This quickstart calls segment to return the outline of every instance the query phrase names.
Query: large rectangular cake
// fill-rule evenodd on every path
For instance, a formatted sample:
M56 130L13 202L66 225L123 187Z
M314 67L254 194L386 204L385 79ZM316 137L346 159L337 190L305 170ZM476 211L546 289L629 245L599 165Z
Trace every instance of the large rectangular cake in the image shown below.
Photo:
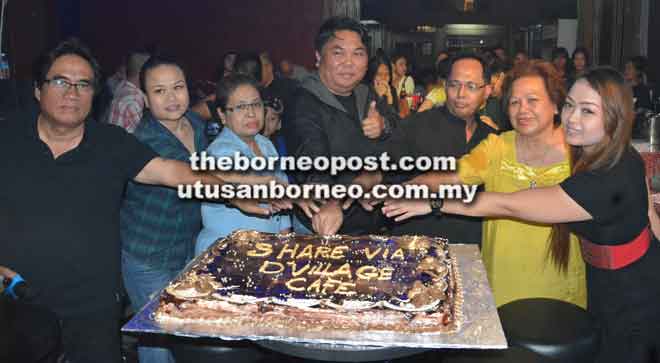
M306 330L389 331L412 333L450 333L459 329L461 321L462 290L455 259L451 256L446 239L419 236L386 237L380 236L352 236L340 235L327 237L289 234L285 235L262 233L254 231L236 231L231 235L218 241L192 266L163 291L155 316L156 321L163 323L191 323L207 325L210 332L217 325L262 326L277 328L296 326Z

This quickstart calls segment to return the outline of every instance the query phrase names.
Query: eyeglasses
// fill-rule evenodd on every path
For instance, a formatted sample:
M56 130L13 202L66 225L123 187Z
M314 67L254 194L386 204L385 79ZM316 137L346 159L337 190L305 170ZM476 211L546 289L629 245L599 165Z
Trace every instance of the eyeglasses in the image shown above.
M52 79L45 79L44 82L47 83L56 90L64 92L68 91L71 87L75 87L76 90L80 93L86 93L91 92L93 88L91 83L88 81L71 82L63 78L56 78Z
M456 80L451 80L447 81L447 87L448 89L456 92L462 88L464 85L468 91L472 93L476 93L479 90L485 87L486 87L487 84L479 85L473 82L464 82L466 83Z
M248 112L248 110L256 111L260 111L264 108L264 103L260 101L259 102L240 104L237 105L232 107L225 107L225 110L229 112L237 112L244 113Z

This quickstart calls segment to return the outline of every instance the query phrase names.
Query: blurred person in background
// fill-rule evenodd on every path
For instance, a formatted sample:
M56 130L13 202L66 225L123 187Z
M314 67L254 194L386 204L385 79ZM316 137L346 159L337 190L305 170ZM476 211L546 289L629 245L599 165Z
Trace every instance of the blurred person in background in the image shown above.
M492 65L490 70L491 78L490 82L492 90L484 106L480 111L480 116L482 120L499 131L511 130L511 126L505 113L502 108L502 104L503 86L506 82L507 74L504 67L498 62L497 62Z
M529 58L526 51L522 50L518 50L515 54L513 60L513 65L514 67L520 64L521 63L526 62L530 59Z
M233 51L228 51L230 52L225 53L223 57L223 60L221 73L221 77L225 77L231 74L234 70L234 64L237 56L237 52Z
M396 91L396 94L400 96L404 94L407 96L412 96L415 91L415 80L408 74L409 70L408 60L404 54L397 54L391 59L392 63L392 84ZM412 106L409 99L408 107Z
M582 76L587 70L591 65L591 61L588 50L584 47L576 47L572 54L572 61L574 73L574 78L576 79Z
M113 98L108 111L107 122L121 127L130 133L134 131L142 117L145 104L145 96L140 87L140 82L139 77L140 71L145 62L149 59L150 54L142 52L132 52L128 56L125 68L126 70L126 79L120 81L113 92Z
M396 111L398 111L398 95L395 89L391 84L392 76L391 62L384 56L372 58L369 63L366 75L364 79L364 83L371 87L377 96Z
M566 89L570 88L573 82L572 73L569 55L567 50L563 47L557 47L553 49L551 57L552 63L555 67L560 77L564 80Z
M651 97L651 90L646 81L646 73L647 61L646 57L640 56L635 56L628 59L624 67L624 78L626 82L633 89L633 98L635 109L642 109L649 110L653 109Z

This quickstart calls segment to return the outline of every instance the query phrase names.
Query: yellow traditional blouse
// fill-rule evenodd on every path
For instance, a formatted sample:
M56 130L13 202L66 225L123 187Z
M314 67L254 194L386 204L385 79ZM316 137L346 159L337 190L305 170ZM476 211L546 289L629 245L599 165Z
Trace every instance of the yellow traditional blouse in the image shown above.
M575 236L571 236L570 254L567 273L560 272L554 265L548 255L551 226L509 219L495 218L484 219L482 243L482 256L497 306L519 299L538 297L553 298L586 307L586 289L585 266L582 259L578 240ZM567 160L556 164L542 167L531 167L518 162L515 145L516 131L510 131L497 135L491 134L469 153L460 159L458 166L458 172L461 182L468 184L484 184L485 191L502 192L512 192L530 188L557 185L570 175L570 167Z

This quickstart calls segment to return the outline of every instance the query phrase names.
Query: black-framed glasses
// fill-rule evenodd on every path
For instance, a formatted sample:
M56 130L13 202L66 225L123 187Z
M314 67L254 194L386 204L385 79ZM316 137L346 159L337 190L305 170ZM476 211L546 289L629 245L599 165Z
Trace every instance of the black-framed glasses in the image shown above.
M447 87L449 90L456 91L460 90L464 85L465 87L469 92L474 93L483 88L487 86L487 84L479 85L473 82L463 82L456 80L451 80L447 81Z
M259 111L263 110L264 104L262 101L257 101L259 102L249 103L239 104L235 106L231 107L226 107L225 110L229 112L236 112L245 113L249 110L255 111Z
M63 92L68 91L71 87L75 87L76 90L80 93L87 93L92 91L93 87L92 83L88 81L71 82L64 78L55 78L51 79L45 79L43 83L47 83L53 88Z

